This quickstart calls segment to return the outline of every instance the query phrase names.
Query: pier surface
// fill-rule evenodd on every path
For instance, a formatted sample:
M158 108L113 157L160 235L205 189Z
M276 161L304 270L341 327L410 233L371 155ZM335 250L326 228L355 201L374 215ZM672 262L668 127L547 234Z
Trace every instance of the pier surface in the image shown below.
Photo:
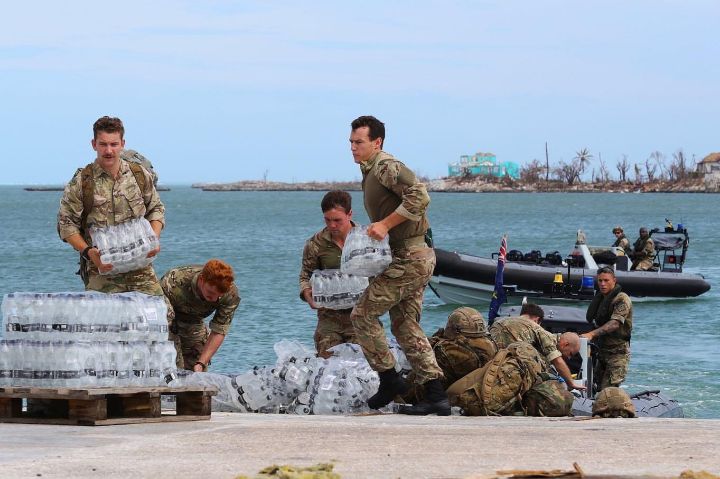
M494 417L414 417L397 415L343 416L309 416L214 413L210 421L104 426L100 427L23 424L0 424L0 469L2 478L121 478L134 477L233 478L242 474L253 477L263 468L274 464L300 466L332 462L341 478L442 478L494 477L501 470L571 470L576 462L587 475L649 475L661 477L678 477L683 470L704 471L720 475L720 420L666 419L647 418L614 419Z

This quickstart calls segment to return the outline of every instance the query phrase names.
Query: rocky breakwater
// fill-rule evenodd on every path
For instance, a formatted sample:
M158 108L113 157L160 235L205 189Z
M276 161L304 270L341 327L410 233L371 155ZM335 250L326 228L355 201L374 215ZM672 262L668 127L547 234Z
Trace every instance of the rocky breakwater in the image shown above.
M192 185L193 188L199 188L205 191L326 191L335 190L358 191L361 189L360 182L313 182L293 183L260 181L240 181L229 183L197 183Z

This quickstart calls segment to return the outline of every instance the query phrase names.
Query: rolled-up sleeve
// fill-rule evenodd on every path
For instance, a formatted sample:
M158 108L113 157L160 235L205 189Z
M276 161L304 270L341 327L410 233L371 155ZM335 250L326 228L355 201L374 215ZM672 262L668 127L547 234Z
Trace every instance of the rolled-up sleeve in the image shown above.
M303 251L302 263L299 278L299 292L300 298L304 301L303 291L306 289L311 289L311 284L310 279L314 270L319 269L318 254L318 248L314 241L311 239L306 242Z
M401 198L401 203L397 208L395 212L411 221L420 221L424 215L430 203L430 198L425 185L417 180L415 174L400 161L393 159L391 160L381 160L378 177L380 183Z
M218 308L209 324L210 331L227 336L235 313L240 303L240 296L236 286L234 284L229 291L220 299Z
M64 242L70 236L81 233L81 220L83 209L81 174L82 170L78 169L76 173L67 185L65 186L57 217L57 229L60 237Z

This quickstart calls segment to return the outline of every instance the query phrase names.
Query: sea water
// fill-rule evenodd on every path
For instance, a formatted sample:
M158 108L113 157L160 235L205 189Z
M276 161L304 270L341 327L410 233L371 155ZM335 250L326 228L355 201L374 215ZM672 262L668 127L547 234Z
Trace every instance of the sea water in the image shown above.
M577 229L583 229L590 245L609 245L614 241L611 228L621 224L632 243L640 226L663 228L666 217L687 227L691 238L685 271L703 274L713 288L698 299L635 302L630 372L625 384L630 392L657 388L681 402L687 416L701 418L720 418L720 316L716 315L720 305L720 215L717 211L718 194L637 194L615 193L432 193L429 217L437 247L486 256L498 251L502 234L508 234L508 249L558 251L565 256L573 246ZM298 277L304 241L324 226L319 202L325 192L205 192L185 186L171 186L171 191L159 193L166 207L167 225L160 238L161 251L153 265L159 277L174 266L203 263L211 258L222 258L234 267L242 300L229 333L211 366L211 371L241 374L256 365L263 366L275 363L274 344L282 339L295 339L312 348L316 314L299 297ZM26 192L19 186L0 186L0 295L17 291L81 291L81 279L76 275L78 254L57 238L56 215L62 192ZM443 326L454 305L445 305L428 289L421 323L428 336ZM359 224L368 224L360 192L353 192L354 218ZM487 305L477 307L487 316ZM383 320L389 333L387 316Z

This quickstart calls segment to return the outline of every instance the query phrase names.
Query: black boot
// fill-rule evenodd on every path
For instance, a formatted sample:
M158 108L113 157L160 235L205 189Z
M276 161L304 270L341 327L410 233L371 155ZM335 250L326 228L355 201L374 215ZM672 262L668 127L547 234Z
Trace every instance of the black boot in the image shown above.
M399 414L418 415L423 415L436 414L439 416L449 416L452 412L447 394L440 379L434 379L424 384L425 390L425 396L424 400L415 405L402 405L399 409Z
M392 369L381 372L379 372L380 382L379 388L376 394L369 398L367 404L372 409L379 409L390 403L394 398L398 394L402 395L408 392L409 388L400 375L393 367Z

